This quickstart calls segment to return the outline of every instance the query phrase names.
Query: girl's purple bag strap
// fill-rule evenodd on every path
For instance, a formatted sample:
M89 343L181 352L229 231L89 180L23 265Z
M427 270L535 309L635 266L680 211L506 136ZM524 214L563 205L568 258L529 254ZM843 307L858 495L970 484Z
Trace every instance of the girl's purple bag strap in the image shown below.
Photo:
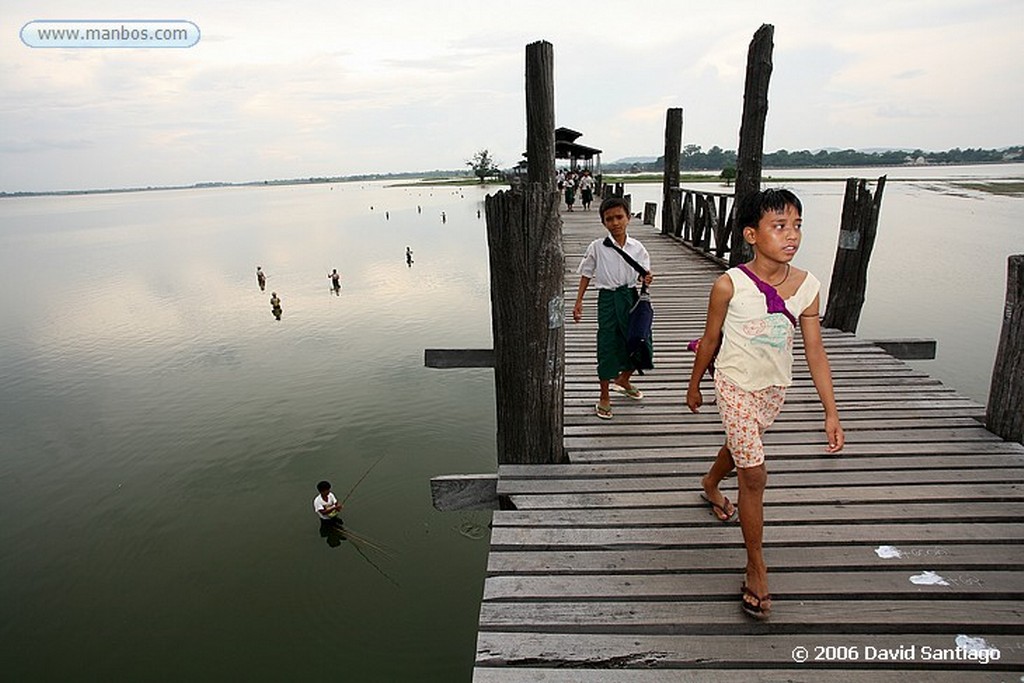
M768 314L777 313L783 313L796 328L797 325L797 319L787 308L784 301L778 293L776 289L759 278L743 264L739 264L738 268L753 280L756 286L766 298L767 310Z

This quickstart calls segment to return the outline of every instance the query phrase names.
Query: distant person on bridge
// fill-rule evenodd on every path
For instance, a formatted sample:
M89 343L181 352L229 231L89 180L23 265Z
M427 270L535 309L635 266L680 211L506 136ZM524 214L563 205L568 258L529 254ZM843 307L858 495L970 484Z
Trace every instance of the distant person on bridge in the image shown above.
M703 402L699 381L712 364L718 407L727 438L712 466L702 480L702 497L719 520L729 523L737 510L718 488L721 481L736 467L738 476L740 522L747 554L745 579L740 589L743 610L760 621L768 618L772 607L762 549L763 527L763 496L767 478L762 435L780 413L792 375L794 331L799 320L808 366L825 414L824 429L828 440L827 453L836 453L844 447L844 434L837 411L829 362L822 341L819 319L819 282L813 275L790 265L801 243L802 207L798 198L787 189L765 189L748 198L736 213L745 241L753 247L754 257L749 263L730 269L716 280L711 291L705 331L696 347L697 351L685 401L692 412L697 412Z
M564 183L564 196L568 211L572 212L574 207L576 191L577 179L575 174L570 172L565 176Z
M579 188L581 196L581 202L584 209L588 211L593 200L593 192L596 182L589 170L584 170L579 181Z
M602 419L611 419L610 388L636 401L643 397L642 392L630 383L630 379L635 369L627 345L627 332L629 321L629 312L639 297L636 288L639 281L649 285L653 279L648 252L641 242L627 235L627 228L630 218L626 202L621 198L612 197L603 201L599 208L599 215L610 237L599 237L590 244L578 269L581 277L573 312L573 320L578 323L582 319L584 294L592 282L598 290L597 370L600 388L600 400L595 406L595 414ZM642 278L614 247L604 244L609 239L648 272Z

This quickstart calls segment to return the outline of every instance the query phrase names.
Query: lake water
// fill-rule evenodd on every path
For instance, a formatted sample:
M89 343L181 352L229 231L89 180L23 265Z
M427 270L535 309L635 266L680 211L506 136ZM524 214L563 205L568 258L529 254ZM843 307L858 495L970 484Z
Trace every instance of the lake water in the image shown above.
M354 681L469 681L486 560L489 512L438 513L430 505L429 478L439 474L495 471L493 374L487 369L432 370L422 367L425 347L490 347L488 271L481 188L388 188L376 182L6 199L0 202L0 282L5 292L0 347L0 658L7 680L293 680L332 676ZM1020 200L952 186L954 177L1023 177L1021 166L942 169L886 187L861 328L862 337L936 337L939 357L917 365L983 403L999 332L1007 254L1024 252ZM805 199L805 241L797 261L827 283L835 250L843 184L785 181ZM345 521L361 540L322 539L311 505L316 482L326 477L346 502ZM635 203L660 199L660 185L626 185ZM336 267L344 288L333 295L326 274ZM283 299L280 321L270 311L271 290ZM265 293L255 283L256 264L269 276Z
M495 471L492 371L424 369L423 348L490 345L487 254L480 189L384 190L381 185L341 184L12 199L0 202L0 270L5 298L0 351L0 657L6 680L300 680L324 676L356 681L468 680L474 656L476 619L487 553L489 512L439 514L430 507L429 479L436 474ZM311 507L317 480L331 480L339 500L373 466L346 504L345 523L372 543L327 545ZM334 267L343 275L340 297L331 293L326 273ZM280 322L271 314L271 289L283 299ZM255 282L257 263L269 276L266 293ZM405 263L406 245L414 251L414 265Z

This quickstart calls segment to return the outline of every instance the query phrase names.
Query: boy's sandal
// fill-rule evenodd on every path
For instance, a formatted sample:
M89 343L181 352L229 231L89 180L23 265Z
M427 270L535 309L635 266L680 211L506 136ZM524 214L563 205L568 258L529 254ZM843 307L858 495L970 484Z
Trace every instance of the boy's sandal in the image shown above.
M600 403L595 404L595 413L599 418L604 419L612 419L613 416L612 411L610 406L603 405Z
M637 400L642 399L644 395L639 389L634 386L627 388L613 381L609 383L611 389L632 399Z

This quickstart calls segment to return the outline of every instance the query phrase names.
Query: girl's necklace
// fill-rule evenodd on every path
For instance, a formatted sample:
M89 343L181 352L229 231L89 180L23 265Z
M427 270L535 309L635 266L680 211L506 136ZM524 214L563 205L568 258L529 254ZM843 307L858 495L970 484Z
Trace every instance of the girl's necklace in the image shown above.
M776 288L780 286L788 279L791 269L791 264L787 263L786 266L786 270L785 275L782 280L777 283L773 284L769 283L772 287Z

